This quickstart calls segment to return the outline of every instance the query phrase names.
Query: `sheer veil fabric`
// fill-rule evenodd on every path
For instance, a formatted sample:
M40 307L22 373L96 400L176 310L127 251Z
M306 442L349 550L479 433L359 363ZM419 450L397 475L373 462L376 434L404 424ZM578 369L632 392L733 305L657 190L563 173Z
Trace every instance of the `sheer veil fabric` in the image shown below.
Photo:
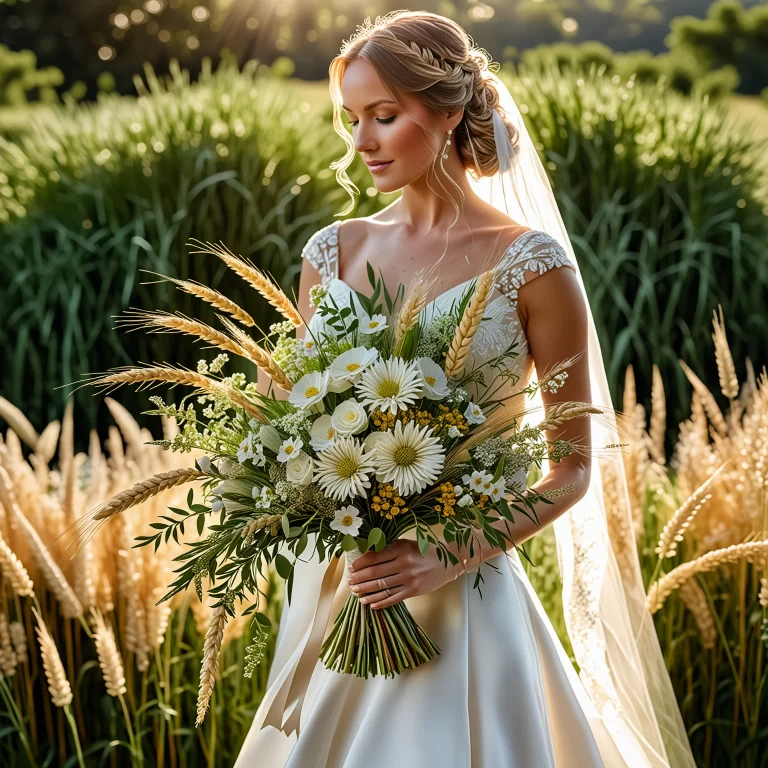
M590 485L586 495L554 523L566 624L584 687L626 763L633 766L668 766L672 768L695 768L695 763L652 619L644 604L646 595L633 539L614 549L609 534L609 515L614 531L631 531L630 505L620 449L598 450L620 442L615 418L603 426L592 420L592 445L599 455L593 458ZM512 93L494 72L487 73L501 99L494 113L494 133L499 159L499 171L492 176L468 180L475 193L520 224L545 232L560 243L575 267L589 317L588 352L592 403L609 409L613 408L600 346L580 269L545 171ZM614 486L620 508L607 509L603 491L603 480ZM520 142L513 148L500 111L517 129ZM531 405L543 406L538 391Z

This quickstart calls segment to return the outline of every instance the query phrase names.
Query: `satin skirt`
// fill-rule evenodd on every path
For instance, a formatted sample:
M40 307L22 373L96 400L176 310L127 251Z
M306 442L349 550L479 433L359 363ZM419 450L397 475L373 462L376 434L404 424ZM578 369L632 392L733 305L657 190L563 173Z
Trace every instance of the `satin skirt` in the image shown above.
M288 736L271 725L261 729L266 707L259 707L234 768L493 768L622 768L626 766L600 717L590 701L525 572L516 550L486 560L482 567L481 595L473 586L477 569L471 570L432 593L404 600L409 610L442 651L425 665L390 678L363 678L328 670L319 659L312 675L300 719L300 733ZM307 634L327 562L319 563L316 552L312 560L296 563L291 604L284 603L268 687L281 685ZM337 593L329 626L349 594L346 569Z

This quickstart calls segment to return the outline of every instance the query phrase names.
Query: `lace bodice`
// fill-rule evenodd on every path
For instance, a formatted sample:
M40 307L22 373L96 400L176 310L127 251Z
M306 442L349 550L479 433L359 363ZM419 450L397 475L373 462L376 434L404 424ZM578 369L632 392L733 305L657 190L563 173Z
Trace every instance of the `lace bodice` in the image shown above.
M518 236L505 251L500 262L494 297L489 301L483 319L473 341L466 365L471 370L501 354L514 339L518 342L515 351L519 353L512 363L515 371L521 378L516 388L525 387L532 368L527 340L517 311L518 291L522 285L553 268L565 266L575 269L561 245L547 233L539 230L529 230ZM314 233L301 253L317 270L329 294L340 308L357 301L351 288L338 277L338 229L341 222L337 220ZM467 281L444 292L424 308L422 319L427 323L451 310L453 303L459 301L471 281ZM310 328L315 335L324 331L322 319L317 312L310 322Z

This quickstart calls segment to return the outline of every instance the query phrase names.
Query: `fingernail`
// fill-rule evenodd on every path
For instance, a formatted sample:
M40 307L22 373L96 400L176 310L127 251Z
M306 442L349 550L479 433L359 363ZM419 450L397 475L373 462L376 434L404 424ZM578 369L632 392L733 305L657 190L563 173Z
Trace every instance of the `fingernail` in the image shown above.
M348 584L351 585L353 583L351 578L348 578Z

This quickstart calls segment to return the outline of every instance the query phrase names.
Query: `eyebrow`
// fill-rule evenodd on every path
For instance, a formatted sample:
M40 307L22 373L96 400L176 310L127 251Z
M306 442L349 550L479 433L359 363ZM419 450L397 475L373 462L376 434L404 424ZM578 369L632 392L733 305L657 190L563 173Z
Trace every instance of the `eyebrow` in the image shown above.
M366 111L370 110L376 106L383 103L390 103L395 104L396 102L386 99L381 99L367 105L364 109ZM348 111L354 111L349 108L342 104L343 108Z

